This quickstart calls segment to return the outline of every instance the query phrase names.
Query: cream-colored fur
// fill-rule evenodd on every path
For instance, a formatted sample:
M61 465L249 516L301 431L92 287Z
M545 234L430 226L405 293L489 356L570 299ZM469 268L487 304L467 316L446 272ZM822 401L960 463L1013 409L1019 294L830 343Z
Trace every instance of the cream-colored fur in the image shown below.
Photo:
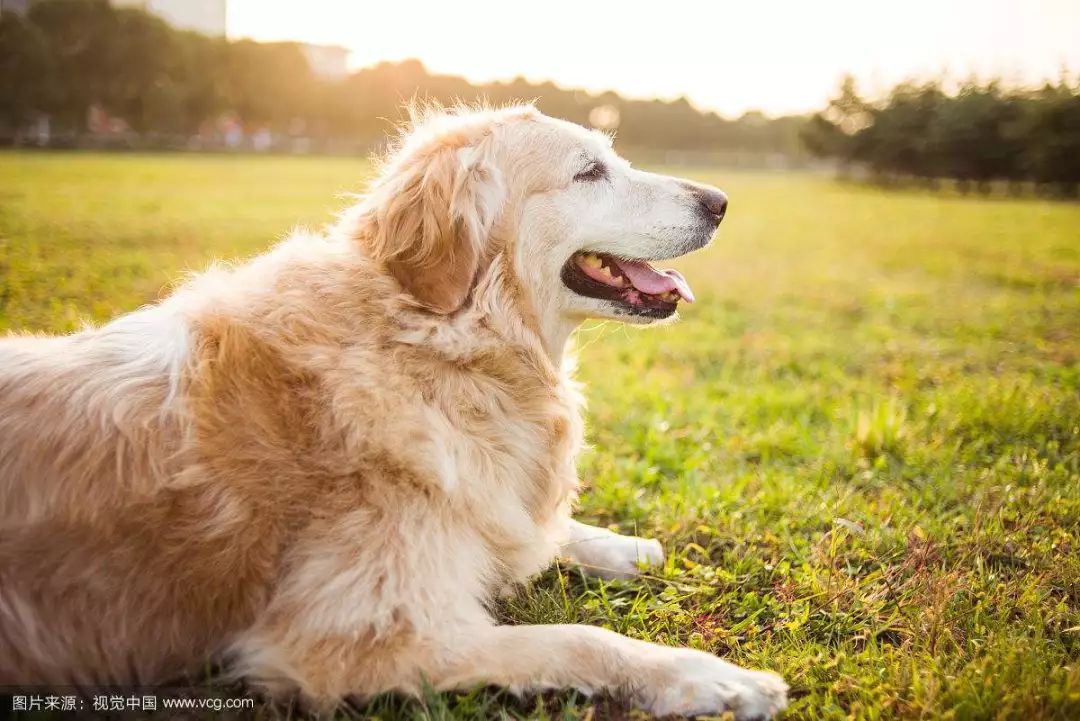
M487 600L544 568L561 552L606 575L630 576L639 561L662 561L657 542L625 538L569 520L578 485L574 461L582 439L581 399L563 358L570 332L586 316L633 320L611 304L577 295L559 281L559 269L575 251L596 250L647 258L672 257L705 243L716 225L703 226L690 183L634 170L611 151L607 138L521 107L502 110L428 112L415 119L366 195L325 235L296 234L266 254L236 268L210 270L155 306L65 338L13 337L0 341L0 684L155 683L198 669L207 658L227 658L234 672L272 691L298 691L322 706L348 695L494 684L525 690L561 687L618 692L657 714L732 711L744 718L771 715L785 706L785 685L773 674L744 670L700 651L662 647L587 626L500 626L489 617ZM609 169L604 182L575 182L583 164L599 160Z

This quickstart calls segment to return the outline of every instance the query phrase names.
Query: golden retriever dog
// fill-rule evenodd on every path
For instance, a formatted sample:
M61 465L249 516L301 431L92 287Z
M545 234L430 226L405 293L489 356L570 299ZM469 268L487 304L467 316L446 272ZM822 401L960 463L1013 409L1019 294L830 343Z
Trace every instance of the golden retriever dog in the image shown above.
M272 694L297 694L323 709L348 696L494 685L525 691L565 687L618 694L656 715L731 712L738 718L768 718L786 706L786 686L776 674L740 668L702 651L661 646L585 625L499 625L489 612L491 599L563 556L611 576L630 576L663 556L657 543L576 524L570 516L579 486L574 460L582 443L582 404L566 358L568 339L583 319L596 318L646 325L670 318L693 294L682 275L649 265L707 246L726 210L727 198L714 188L637 170L613 153L608 137L524 108L424 111L415 116L364 196L323 235L297 233L249 263L196 276L160 303L66 337L13 336L0 341L0 684L159 684L224 658L233 674Z

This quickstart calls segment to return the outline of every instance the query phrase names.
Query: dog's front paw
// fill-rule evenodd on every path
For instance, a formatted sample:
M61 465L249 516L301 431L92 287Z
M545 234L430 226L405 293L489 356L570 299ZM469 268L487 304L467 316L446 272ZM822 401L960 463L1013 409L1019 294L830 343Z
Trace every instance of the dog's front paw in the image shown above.
M624 536L605 531L603 535L580 542L572 558L582 566L588 574L609 580L633 578L639 576L641 566L661 566L666 559L660 541L632 536Z
M729 711L740 721L752 721L771 719L787 706L787 686L781 677L769 672L744 669L709 654L688 649L676 650L665 665L668 673L661 674L665 679L654 685L653 689L643 688L643 700L649 711L659 716L675 714L685 716L714 715Z
M658 567L663 566L666 557L662 546L658 540L638 537L620 536L621 539L627 542L620 565L622 570L626 573L626 577L635 577L639 575L641 567Z

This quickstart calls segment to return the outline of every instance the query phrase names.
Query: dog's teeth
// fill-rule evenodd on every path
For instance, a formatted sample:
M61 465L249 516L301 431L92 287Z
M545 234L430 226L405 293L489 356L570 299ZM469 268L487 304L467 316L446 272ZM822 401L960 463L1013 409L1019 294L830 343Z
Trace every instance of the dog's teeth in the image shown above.
M592 268L598 269L602 269L602 263L600 259L597 255L593 254L587 254L583 256L582 260L585 265Z
M627 286L627 281L621 276L612 276L614 283L616 287L622 288Z

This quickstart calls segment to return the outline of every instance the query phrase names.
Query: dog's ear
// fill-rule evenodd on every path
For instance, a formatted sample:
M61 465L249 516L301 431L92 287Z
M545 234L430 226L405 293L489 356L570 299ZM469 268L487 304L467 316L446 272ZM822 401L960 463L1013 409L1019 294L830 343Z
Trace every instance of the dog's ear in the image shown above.
M501 175L490 156L490 138L481 138L477 144L454 147L443 145L416 151L392 164L376 187L370 207L373 223L369 237L369 252L375 261L383 263L405 289L427 308L444 315L460 308L470 292L494 222L505 201L505 191Z

